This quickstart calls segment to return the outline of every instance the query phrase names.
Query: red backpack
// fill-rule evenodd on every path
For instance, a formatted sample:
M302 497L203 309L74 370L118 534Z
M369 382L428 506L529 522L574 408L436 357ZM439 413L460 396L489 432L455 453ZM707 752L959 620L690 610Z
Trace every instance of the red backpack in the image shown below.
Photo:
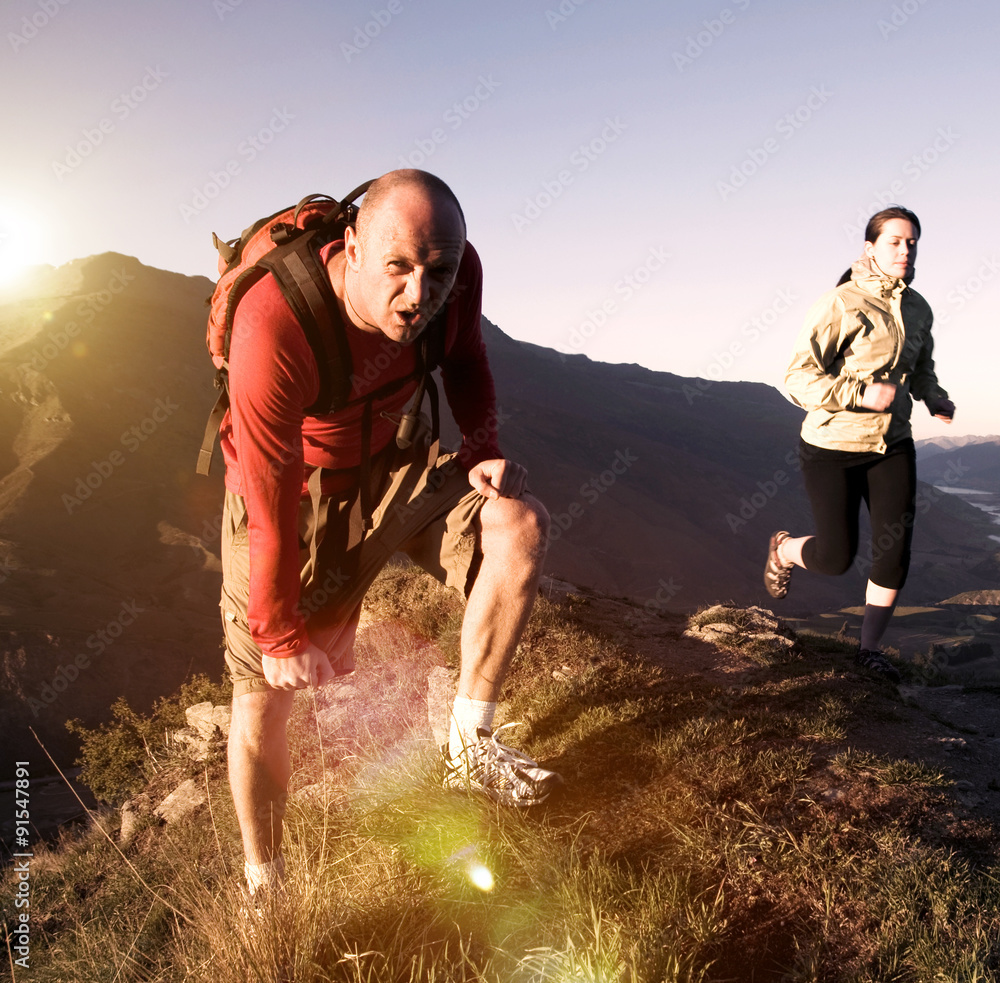
M336 412L350 404L352 366L350 350L334 294L319 255L321 247L344 236L345 229L354 224L358 210L354 202L373 182L364 182L341 201L322 195L313 195L251 225L236 239L225 242L212 235L219 254L219 279L211 298L206 343L217 370L215 384L221 392L207 422L196 471L208 475L220 425L229 406L228 359L237 305L249 289L266 275L272 275L301 326L315 356L319 375L319 396L305 411L312 416ZM434 437L438 429L437 391L429 374L441 360L444 338L444 306L423 333L417 348L417 368L415 374L387 384L366 396L363 430L370 430L371 405L416 377L419 381L414 401L401 423L396 444L402 448L409 446L424 392L430 382Z

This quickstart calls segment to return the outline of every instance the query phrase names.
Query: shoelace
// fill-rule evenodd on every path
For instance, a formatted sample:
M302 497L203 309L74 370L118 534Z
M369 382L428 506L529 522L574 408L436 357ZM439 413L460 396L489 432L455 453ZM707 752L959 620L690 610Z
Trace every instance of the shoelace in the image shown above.
M512 721L502 725L488 735L480 738L476 745L469 745L466 750L466 758L469 765L476 765L486 771L492 767L507 765L513 768L539 768L538 764L531 758L515 749L501 743L497 739L497 735L506 729L522 725L524 721ZM480 744L485 744L489 749L478 760L470 761L468 752Z

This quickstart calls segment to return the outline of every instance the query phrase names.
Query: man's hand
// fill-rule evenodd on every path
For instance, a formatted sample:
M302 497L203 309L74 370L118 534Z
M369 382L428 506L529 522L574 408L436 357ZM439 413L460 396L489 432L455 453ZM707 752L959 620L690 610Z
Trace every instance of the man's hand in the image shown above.
M284 658L274 658L263 654L262 660L264 677L269 685L278 690L294 690L312 686L319 687L336 677L326 652L311 642L295 656Z
M882 412L889 408L895 398L896 387L893 383L876 382L866 386L860 405L865 409L877 412Z
M952 423L955 410L955 404L949 399L945 398L939 400L929 407L932 414L935 418L947 423Z
M469 472L469 483L475 490L488 499L494 500L500 498L517 498L526 490L527 470L519 464L505 459L493 459L476 464Z

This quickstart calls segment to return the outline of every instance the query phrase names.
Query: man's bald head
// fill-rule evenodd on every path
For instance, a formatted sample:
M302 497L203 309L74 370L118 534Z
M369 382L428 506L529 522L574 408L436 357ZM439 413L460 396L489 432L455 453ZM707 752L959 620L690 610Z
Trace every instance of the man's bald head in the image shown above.
M361 330L380 332L394 342L407 345L417 338L446 300L455 283L466 245L465 218L454 194L439 178L420 170L400 170L385 175L371 184L361 205L355 228L346 228L344 240L344 297L348 319Z
M368 230L376 216L390 208L399 197L417 196L433 206L434 213L446 219L449 214L457 216L463 240L466 234L465 218L460 204L454 193L444 181L429 172L416 169L402 169L389 172L374 181L367 190L359 207L356 225L356 234L363 244Z

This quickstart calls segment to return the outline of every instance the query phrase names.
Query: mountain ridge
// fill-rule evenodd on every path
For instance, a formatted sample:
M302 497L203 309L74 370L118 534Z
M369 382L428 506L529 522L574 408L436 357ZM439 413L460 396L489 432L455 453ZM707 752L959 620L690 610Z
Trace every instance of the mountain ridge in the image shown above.
M97 720L119 693L141 708L174 689L194 670L216 675L222 670L218 608L221 468L207 479L194 475L194 462L215 391L204 340L205 304L213 282L147 267L134 258L109 252L40 274L31 290L0 301L0 586L0 678L6 691L0 722L22 735L29 724L58 746L67 746L61 723L68 715ZM530 485L554 516L547 571L561 579L636 600L652 611L686 611L721 600L768 604L760 576L767 537L773 528L809 529L812 521L797 472L795 452L800 411L765 384L714 382L559 353L510 338L484 318L483 328L499 393L501 447L528 467ZM963 502L921 486L928 504L916 527L914 571L907 592L913 604L990 588L996 581L987 516ZM838 581L800 576L781 615L836 609L860 593L865 571L859 568Z

